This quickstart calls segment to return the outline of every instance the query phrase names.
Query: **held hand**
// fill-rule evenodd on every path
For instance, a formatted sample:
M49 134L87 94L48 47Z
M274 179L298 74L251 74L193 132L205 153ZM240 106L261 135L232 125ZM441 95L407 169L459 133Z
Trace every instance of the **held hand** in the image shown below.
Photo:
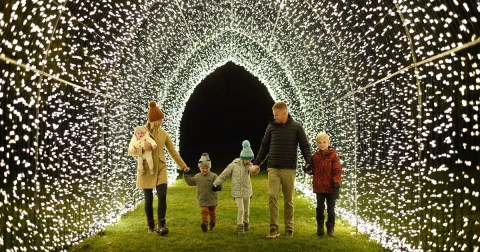
M303 170L306 174L311 175L313 174L313 171L311 166L308 162L303 168Z
M254 167L256 166L252 166L251 168L250 166L250 174L255 175L257 175L259 173L259 169L258 166Z
M190 173L190 168L188 167L186 167L181 170L185 173L183 174L189 175Z
M212 186L212 191L214 192L221 191L221 186L219 185L217 186Z
M251 168L251 173L254 174L258 174L259 170L260 172L260 167L257 165L253 165Z
M340 185L336 183L334 183L333 188L333 199L335 199L335 200L339 198L340 189Z

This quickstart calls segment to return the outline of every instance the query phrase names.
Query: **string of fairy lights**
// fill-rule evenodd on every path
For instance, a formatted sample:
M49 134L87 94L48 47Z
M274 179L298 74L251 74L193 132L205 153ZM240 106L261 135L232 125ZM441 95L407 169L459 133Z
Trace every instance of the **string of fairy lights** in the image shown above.
M286 100L295 118L303 124L312 143L317 132L327 131L342 161L343 171L342 194L336 211L340 217L390 250L456 250L478 251L480 247L480 193L478 187L480 176L480 142L479 119L480 93L480 24L480 3L472 1L366 1L362 2L297 0L163 1L103 1L87 3L83 1L10 1L0 6L0 124L2 128L0 139L0 247L7 251L62 250L118 220L122 214L133 209L142 199L141 191L134 188L134 161L125 154L133 125L145 123L146 105L149 99L157 100L167 116L164 125L178 147L183 110L196 85L216 69L230 61L242 66L264 83L274 100ZM313 199L309 177L297 172L297 187L305 196ZM168 181L173 182L178 174L171 168ZM171 159L168 167L176 167Z

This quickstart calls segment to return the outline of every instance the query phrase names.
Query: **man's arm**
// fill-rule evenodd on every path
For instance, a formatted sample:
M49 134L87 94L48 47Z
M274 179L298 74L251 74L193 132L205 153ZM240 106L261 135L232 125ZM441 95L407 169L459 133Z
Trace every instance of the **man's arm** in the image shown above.
M267 156L269 152L270 147L271 135L271 130L270 123L267 127L263 138L258 152L253 162L252 162L254 166L257 166L261 164Z
M311 147L303 127L300 123L299 126L299 128L297 132L297 136L299 143L300 149L302 153L302 155L306 163L308 164L312 155L311 151Z

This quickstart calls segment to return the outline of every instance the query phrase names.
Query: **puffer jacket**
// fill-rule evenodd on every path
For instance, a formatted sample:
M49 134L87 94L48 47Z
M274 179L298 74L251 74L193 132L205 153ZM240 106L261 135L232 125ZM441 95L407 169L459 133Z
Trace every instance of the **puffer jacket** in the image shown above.
M289 114L288 119L285 124L276 123L272 118L269 125L268 125L259 150L258 154L253 162L254 165L258 165L268 156L268 162L267 167L271 168L288 169L296 169L297 163L297 149L299 145L305 162L308 162L311 155L311 148L302 125L294 120Z
M329 147L323 154L320 150L315 152L311 159L310 163L312 166L313 180L312 178L313 190L314 193L333 193L333 183L341 184L341 178L342 172L341 167L340 160L336 152L333 148Z
M216 186L221 185L231 174L232 178L231 193L232 197L236 198L251 197L253 193L251 181L250 176L250 169L252 164L244 166L242 160L237 157L232 163L227 166L214 182L213 185Z

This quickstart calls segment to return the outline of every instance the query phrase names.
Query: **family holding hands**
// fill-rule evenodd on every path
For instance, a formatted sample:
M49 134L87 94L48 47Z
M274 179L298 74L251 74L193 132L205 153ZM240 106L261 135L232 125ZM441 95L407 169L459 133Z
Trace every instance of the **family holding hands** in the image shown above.
M218 193L222 188L222 183L226 181L228 177L232 176L231 194L237 204L237 235L244 235L249 229L250 200L253 192L250 176L258 174L263 161L268 158L267 164L270 224L270 228L267 238L275 238L279 236L279 206L278 201L281 190L284 200L284 214L285 236L292 237L294 229L294 208L295 178L297 170L297 150L299 146L306 164L303 171L312 176L313 191L316 195L317 203L316 213L317 229L317 236L325 236L324 221L325 201L327 206L327 216L326 227L328 236L334 236L335 216L335 203L339 195L339 190L341 183L341 167L340 160L335 150L329 146L330 142L329 136L323 132L318 134L316 138L317 151L312 155L310 145L302 125L294 120L289 114L287 105L281 101L274 104L272 108L273 118L267 127L257 155L255 156L247 139L243 141L239 157L235 159L218 175L210 171L212 164L208 153L203 153L198 161L199 173L193 176L189 174L190 169L175 149L172 141L168 134L161 126L163 122L164 115L155 102L149 101L148 120L146 125L136 127L128 148L128 154L137 157L137 175L136 184L137 188L143 189L145 200L145 211L149 232L156 232L163 236L169 233L166 223L167 166L163 150L166 149L179 168L184 172L183 178L189 186L196 186L197 196L197 201L201 209L201 230L205 232L214 230L216 223L216 207L218 203ZM158 217L158 226L156 230L153 212L153 191L155 187L158 199L157 213Z

